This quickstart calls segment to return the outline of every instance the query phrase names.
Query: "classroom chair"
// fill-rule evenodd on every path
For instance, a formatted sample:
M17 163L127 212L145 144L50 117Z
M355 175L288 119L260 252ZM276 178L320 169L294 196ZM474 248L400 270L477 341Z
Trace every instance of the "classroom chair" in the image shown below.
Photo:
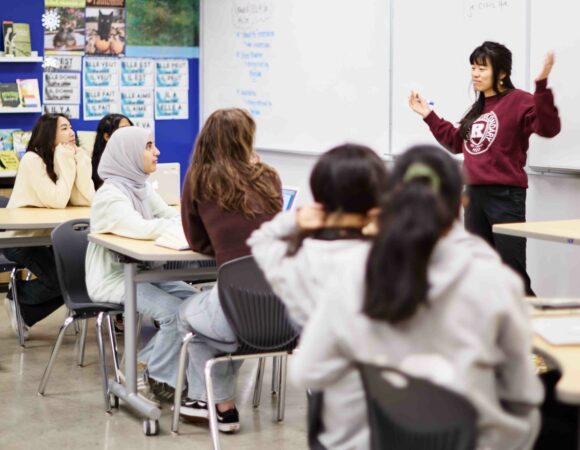
M10 308L14 308L17 323L16 329L20 346L24 348L25 346L26 335L25 326L20 310L20 306L18 299L17 285L16 281L19 277L21 271L26 269L5 257L3 250L0 250L0 273L10 272L9 284L8 289L11 294L12 298L7 300L14 303L9 304ZM4 196L0 196L0 208L5 208L9 202L9 198ZM32 274L28 273L27 278L28 280Z
M450 390L424 379L410 376L396 369L362 364L359 368L365 391L372 450L386 449L397 450L474 450L476 445L477 431L477 412L466 398Z
M102 374L103 392L106 413L111 411L110 399L108 391L108 381L105 354L105 348L102 333L102 321L107 320L116 378L119 382L120 376L116 338L112 322L111 316L123 312L124 308L122 304L93 302L88 295L85 280L85 258L88 245L87 237L90 228L89 219L78 219L66 222L55 228L52 232L51 237L59 282L65 304L71 312L60 328L58 336L40 383L38 390L38 395L43 395L55 360L59 351L66 330L73 323L79 321L85 321L90 318L96 317L96 327L99 356ZM83 326L83 333L86 337L86 326Z
M277 415L277 420L282 421L284 417L287 357L296 347L299 335L298 329L289 319L285 306L272 290L252 256L246 256L223 264L218 271L218 286L219 298L224 314L236 336L239 346L235 353L221 355L207 362L205 369L205 375L212 442L215 450L220 450L219 435L211 375L213 366L218 362L253 358L282 357L279 361L280 382ZM182 387L184 383L188 344L196 334L195 329L184 337L181 348L171 432L178 433ZM264 370L258 370L257 385L261 385ZM254 404L256 407L256 390L254 396Z

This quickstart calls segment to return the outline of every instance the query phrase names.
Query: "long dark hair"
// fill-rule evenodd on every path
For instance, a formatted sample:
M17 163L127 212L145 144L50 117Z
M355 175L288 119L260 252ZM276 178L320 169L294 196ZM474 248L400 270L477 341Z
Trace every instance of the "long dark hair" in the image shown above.
M208 118L197 137L191 163L186 176L192 189L192 200L212 202L225 211L241 213L247 217L254 217L258 214L274 214L280 211L282 206L282 197L279 188L279 177L275 170L262 162L252 160L255 156L253 145L256 128L255 122L247 111L237 108L215 110Z
M366 293L362 312L369 317L395 324L411 318L422 304L426 304L428 289L427 270L432 252L438 240L452 225L459 215L461 201L462 179L457 163L439 147L425 145L411 148L398 159L390 178L389 192L380 204L379 230L368 259L366 273Z
M469 60L471 65L476 64L486 66L490 63L493 73L493 89L496 94L502 95L515 88L511 80L512 62L512 53L508 48L501 44L489 41L485 41L482 45L478 46L471 54ZM471 128L474 121L483 113L485 101L484 93L480 92L477 99L460 121L460 135L468 141ZM502 72L506 75L503 79L499 79ZM502 87L500 90L500 83Z
M103 180L98 175L98 166L108 140L114 132L119 128L120 122L124 119L126 119L132 127L133 125L132 121L127 117L121 114L112 113L104 116L99 122L97 127L96 136L93 148L92 157L92 179L96 190L103 184ZM106 134L108 137L104 138Z
M336 212L365 214L370 210L378 206L381 196L386 192L388 175L385 164L373 149L365 146L347 143L331 149L322 155L318 160L311 173L310 180L310 187L314 201L322 205L326 213ZM304 239L308 237L317 236L321 231L300 232L289 239L289 247L288 254L293 255L299 250Z
M57 131L57 127L59 116L70 122L69 118L65 114L59 113L48 113L41 116L37 121L32 131L31 137L26 150L38 154L46 165L47 174L53 182L57 181L58 177L54 170L54 156L55 142Z

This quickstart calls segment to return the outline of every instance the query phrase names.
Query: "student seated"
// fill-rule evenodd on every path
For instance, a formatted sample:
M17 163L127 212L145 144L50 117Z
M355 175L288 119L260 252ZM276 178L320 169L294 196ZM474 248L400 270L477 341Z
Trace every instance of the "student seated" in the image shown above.
M352 397L362 384L346 382L359 362L390 366L412 375L425 377L465 396L478 411L478 449L531 449L537 435L539 424L538 407L542 400L543 391L531 362L531 329L523 297L524 289L521 280L482 239L466 232L458 220L461 203L462 179L456 163L440 148L429 146L411 148L398 159L390 179L390 192L381 203L377 235L367 259L363 257L350 263L351 275L346 279L329 274L330 287L303 332L300 352L295 355L290 366L290 378L300 387L324 391L324 411L338 419L334 422L325 422L321 441L343 432L344 442L334 442L332 448L368 448L368 443L356 438L369 432L365 413L353 418L350 408L334 411L337 396Z
M249 234L282 209L281 182L274 169L261 162L253 147L256 125L248 112L235 108L215 111L207 120L197 138L191 164L187 173L182 196L182 216L184 231L192 250L215 256L218 267L227 261L251 254L246 242ZM188 393L182 402L180 413L183 418L195 421L207 421L208 411L204 372L206 361L221 353L236 351L237 345L221 345L198 336L193 339L189 347ZM181 307L180 322L185 331L194 330L211 339L227 342L235 341L235 337L224 315L219 302L217 286L196 294ZM235 405L235 383L241 361L218 363L212 370L219 431L234 432L239 429L239 415Z
M103 180L98 176L98 168L102 155L111 136L117 129L133 125L130 119L121 114L112 113L106 115L99 121L96 132L92 155L92 178L95 190L96 190L103 184Z
M151 132L132 126L118 129L109 140L98 167L98 174L104 182L95 195L91 210L91 233L110 233L135 239L154 240L170 227L181 226L178 212L167 205L146 181L150 173L155 171L160 152L156 147ZM139 360L147 363L147 378L153 394L164 400L171 401L176 381L180 336L177 327L177 313L183 299L190 297L196 290L184 282L165 282L161 283L140 283L136 284L137 298L137 311L156 320L160 325L160 329L139 354ZM124 303L125 291L123 265L117 261L111 251L94 243L89 243L86 258L86 282L89 295L94 301L101 302ZM141 394L149 394L146 388Z
M75 145L75 134L67 117L62 114L44 114L39 118L34 127L25 153L21 160L8 208L32 207L53 208L64 208L68 205L81 206L90 205L94 195L94 188L91 179L91 160L85 151ZM26 326L30 327L50 314L63 304L52 250L49 246L5 249L4 253L7 258L25 267L37 277L33 280L17 282L18 299L23 320ZM9 233L15 236L40 236L50 234L50 230L27 230ZM17 328L14 304L9 302L12 328L16 332Z

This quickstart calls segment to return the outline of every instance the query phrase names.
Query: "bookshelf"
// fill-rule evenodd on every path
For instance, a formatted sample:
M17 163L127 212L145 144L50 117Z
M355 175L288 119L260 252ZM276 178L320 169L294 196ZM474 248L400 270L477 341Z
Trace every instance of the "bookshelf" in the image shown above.
M42 111L42 107L28 107L30 108L22 107L0 107L0 114L13 113L41 113Z

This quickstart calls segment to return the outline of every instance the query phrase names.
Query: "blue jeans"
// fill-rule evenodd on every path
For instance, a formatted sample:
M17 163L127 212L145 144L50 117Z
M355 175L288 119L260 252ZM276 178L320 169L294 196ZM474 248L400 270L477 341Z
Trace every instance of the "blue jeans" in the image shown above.
M204 370L207 361L221 354L233 352L238 348L236 338L225 317L219 301L216 284L211 290L202 291L194 295L181 305L179 316L179 325L183 332L195 331L211 339L224 342L220 343L205 340L201 337L195 336L189 346L188 387L188 397L192 399L207 401ZM212 369L212 377L215 399L217 403L233 400L235 396L235 383L242 361L226 361L216 364Z
M140 314L147 315L159 323L160 329L149 341L139 355L139 361L146 362L149 376L157 381L167 383L175 388L180 346L181 335L177 327L177 319L179 308L185 299L190 297L198 290L183 282L167 282L163 283L137 283L137 310Z

